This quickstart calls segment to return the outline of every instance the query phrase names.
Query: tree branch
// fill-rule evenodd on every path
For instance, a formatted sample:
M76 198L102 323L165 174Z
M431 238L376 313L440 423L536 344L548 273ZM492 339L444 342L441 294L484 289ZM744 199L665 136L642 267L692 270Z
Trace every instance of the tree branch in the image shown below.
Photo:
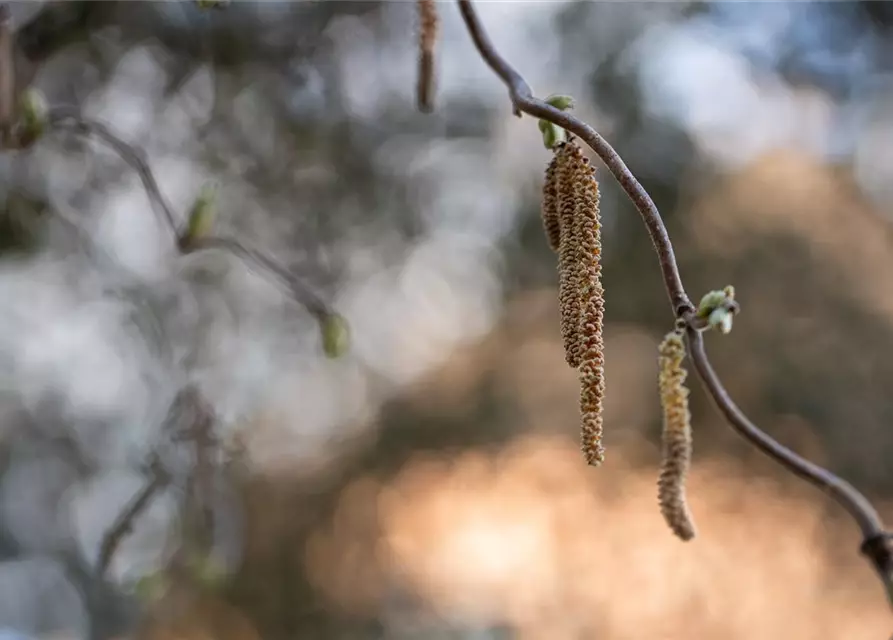
M258 249L251 248L235 238L218 236L194 239L189 238L185 224L178 224L174 209L164 196L144 155L135 147L127 143L115 134L104 124L84 118L76 107L58 106L49 110L47 120L48 128L71 132L86 138L94 137L104 143L138 174L149 199L161 220L170 230L182 255L213 249L225 251L286 283L292 297L318 319L323 319L332 313L330 308L309 286L274 259Z
M535 98L530 87L524 79L495 49L478 17L470 0L458 0L459 7L469 32L478 50L486 62L508 87L515 115L520 116L522 112L553 123L573 133L586 143L602 160L618 181L639 211L647 228L658 256L666 289L676 314L680 315L686 311L693 310L693 306L684 289L669 236L659 212L650 196L609 143L589 125L571 115Z
M733 401L714 370L707 356L700 327L694 312L694 308L684 289L670 238L655 203L617 153L592 127L568 113L560 110L535 97L528 83L496 50L478 17L471 0L456 0L469 33L482 58L507 86L515 115L527 114L559 126L583 140L606 165L635 205L647 228L658 256L666 290L671 302L675 316L686 323L689 352L699 377L720 411L735 431L748 442L798 477L809 482L828 494L844 508L860 528L863 538L861 550L872 563L884 583L889 599L893 604L893 547L879 515L870 502L854 487L829 471L803 458L774 440L749 420Z

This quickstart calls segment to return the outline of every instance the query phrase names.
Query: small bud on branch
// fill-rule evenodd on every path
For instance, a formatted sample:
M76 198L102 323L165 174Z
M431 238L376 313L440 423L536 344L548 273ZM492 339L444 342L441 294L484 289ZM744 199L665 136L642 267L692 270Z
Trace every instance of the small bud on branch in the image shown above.
M323 347L325 355L333 360L341 357L346 354L350 346L350 328L346 319L339 314L334 312L321 317L319 321Z
M216 188L211 185L204 185L190 212L186 232L180 240L181 249L186 250L196 245L199 240L206 237L210 234L216 214Z
M42 137L48 124L48 106L45 98L41 92L33 88L29 88L21 94L19 101L19 108L20 120L15 131L16 145L21 148L26 148Z

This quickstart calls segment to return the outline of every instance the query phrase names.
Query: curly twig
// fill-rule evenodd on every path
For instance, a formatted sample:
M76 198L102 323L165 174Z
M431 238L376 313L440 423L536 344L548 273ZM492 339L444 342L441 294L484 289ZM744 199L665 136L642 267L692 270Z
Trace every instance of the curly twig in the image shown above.
M504 59L496 51L481 23L470 0L458 0L459 7L469 32L480 54L491 68L507 85L515 114L520 117L522 112L553 123L573 133L582 140L600 157L638 209L646 225L659 258L666 288L677 315L694 308L683 287L670 239L658 209L648 193L635 177L615 150L589 125L533 96L531 88L521 75Z
M527 82L495 49L476 13L471 0L456 0L469 33L482 58L507 86L515 115L520 116L524 113L552 123L574 134L589 145L616 178L637 209L647 228L659 260L665 287L676 317L685 321L690 354L696 370L705 387L728 422L739 435L792 473L825 491L849 513L861 530L863 538L861 550L870 560L884 582L889 598L893 603L893 544L875 508L858 490L829 471L803 458L774 440L750 421L734 403L709 362L692 304L684 289L670 238L655 203L613 148L592 127L571 115L536 98Z
M147 162L139 151L119 138L104 124L84 118L76 107L61 106L51 108L47 116L48 126L52 128L68 130L86 137L93 136L105 143L136 171L141 180L152 205L161 213L162 219L171 230L175 237L179 237L180 232L173 209L162 193Z

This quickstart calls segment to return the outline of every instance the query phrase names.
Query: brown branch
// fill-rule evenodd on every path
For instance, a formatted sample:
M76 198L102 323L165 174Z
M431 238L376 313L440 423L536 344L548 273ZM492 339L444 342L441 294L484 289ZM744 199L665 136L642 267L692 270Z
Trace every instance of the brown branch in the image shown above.
M471 0L457 0L465 24L480 55L508 88L515 115L528 114L562 127L587 143L606 165L635 205L647 228L658 256L665 286L676 317L685 321L691 358L704 385L719 409L734 430L748 442L798 477L809 482L828 494L846 510L860 528L863 538L861 550L870 560L884 583L888 596L893 604L893 551L890 538L875 508L858 490L829 471L803 458L774 440L749 420L733 401L709 362L693 306L684 289L671 242L659 212L654 202L617 153L592 127L571 115L535 98L530 87L521 75L496 51L476 13Z
M795 475L824 491L846 510L860 528L863 538L860 550L873 564L884 584L889 600L893 605L893 548L890 535L885 530L880 515L864 495L849 483L827 470L805 459L773 439L759 428L740 410L724 387L707 356L701 331L689 325L687 333L690 357L699 376L720 411L735 431L763 453L774 460Z
M439 24L436 4L435 0L417 0L417 8L419 20L419 51L417 89L417 105L419 110L424 113L429 113L433 111L433 107L435 87L435 63L434 50L438 36Z
M683 287L672 245L660 214L654 202L617 153L592 127L571 115L535 98L530 87L524 79L495 49L480 21L470 0L458 0L459 7L469 32L479 52L490 67L508 87L515 115L520 116L522 112L553 123L575 134L595 151L618 181L641 214L658 255L666 289L677 316L694 308Z
M850 484L821 467L802 458L789 449L778 443L760 429L742 412L729 395L707 357L702 333L696 329L688 328L689 353L694 366L721 413L736 431L762 452L784 466L791 472L824 490L833 497L848 511L866 537L874 537L884 533L880 517L870 502Z

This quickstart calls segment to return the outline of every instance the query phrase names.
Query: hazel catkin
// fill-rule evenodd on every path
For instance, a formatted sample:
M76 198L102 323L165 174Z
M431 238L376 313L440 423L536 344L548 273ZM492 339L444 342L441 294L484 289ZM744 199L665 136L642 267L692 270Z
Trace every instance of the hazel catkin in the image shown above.
M684 383L688 374L682 365L685 355L685 346L680 332L674 331L666 335L659 348L659 390L663 413L662 460L658 486L658 497L661 513L673 533L685 542L695 537L696 532L685 494L685 481L691 463L692 451L691 418L688 403L689 392Z
M604 292L601 282L601 254L599 206L599 194L594 172L587 159L580 154L575 160L576 188L575 196L577 211L575 218L579 248L578 262L579 284L583 306L580 331L581 353L580 373L581 393L581 448L588 464L598 467L604 460L604 449L602 444L603 426L603 407L605 391L603 326L604 320Z
M560 247L560 229L558 205L558 172L559 156L555 153L546 169L542 192L541 215L543 226L549 246L556 254Z
M427 113L433 110L435 82L434 51L439 31L439 20L435 0L417 0L417 4L419 19L419 50L417 88L417 104L420 111Z
M566 360L571 367L579 369L581 428L581 449L588 464L598 467L604 460L604 449L602 445L604 396L605 392L603 327L604 317L604 292L601 282L601 259L599 193L594 170L575 140L571 139L553 146L554 156L546 170L541 212L544 229L550 246L558 251L560 325Z
M577 161L582 155L576 144L572 142L558 144L556 148L557 190L557 206L560 232L558 262L560 327L563 340L566 360L569 366L576 368L580 365L582 351L581 331L583 304L580 277L580 247L576 220L578 211L577 182L579 175L576 169Z

